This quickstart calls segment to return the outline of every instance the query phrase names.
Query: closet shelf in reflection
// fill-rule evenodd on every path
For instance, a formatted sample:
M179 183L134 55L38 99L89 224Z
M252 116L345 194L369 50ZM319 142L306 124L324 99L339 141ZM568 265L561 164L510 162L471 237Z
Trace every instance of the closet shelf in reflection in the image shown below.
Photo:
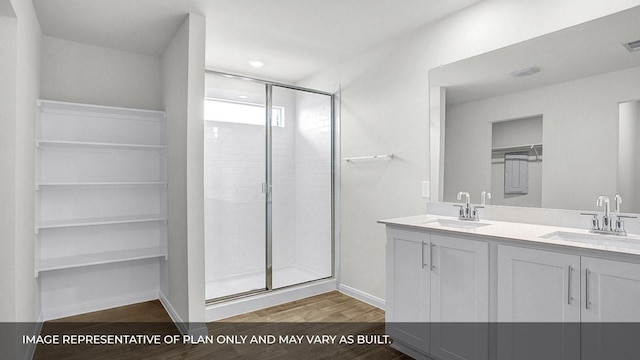
M38 140L37 143L38 147L68 147L91 148L107 149L138 150L163 150L167 148L167 145L135 144L116 143L102 142L69 141L49 140Z
M517 145L501 147L492 147L492 163L500 163L504 162L504 155L511 152L534 152L531 156L535 156L533 160L527 160L530 162L542 162L542 156L543 144L539 143L534 144L529 144Z
M166 221L166 217L158 215L138 215L134 216L124 216L100 218L78 219L51 221L40 222L36 229L36 233L42 229L65 228L74 227L108 225L134 223Z
M82 254L72 256L49 258L44 258L40 259L36 272L37 277L40 272L58 270L81 267L129 261L163 257L166 259L167 255L166 249L159 247L152 247L150 248L145 248L111 251L102 252L98 253Z
M522 151L541 150L543 146L543 144L539 143L535 144L526 144L509 146L501 147L494 147L492 148L492 152L511 152Z

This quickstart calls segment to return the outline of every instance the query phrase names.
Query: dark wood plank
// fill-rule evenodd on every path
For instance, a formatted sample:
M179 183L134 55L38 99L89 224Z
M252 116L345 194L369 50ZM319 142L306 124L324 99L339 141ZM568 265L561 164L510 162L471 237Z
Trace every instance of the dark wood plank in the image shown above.
M397 360L410 358L386 345L367 346L363 345L296 345L284 344L262 345L182 345L164 345L77 345L73 346L51 345L38 345L34 359L38 360L61 359L78 360L83 359L108 360L129 359L160 359L164 360L191 359L302 359L308 360L325 359L390 359ZM210 335L231 334L287 334L291 332L313 334L355 333L366 334L384 334L384 311L333 290L327 293L240 315L207 324ZM45 322L42 333L92 334L107 333L177 335L178 331L160 302L157 300Z

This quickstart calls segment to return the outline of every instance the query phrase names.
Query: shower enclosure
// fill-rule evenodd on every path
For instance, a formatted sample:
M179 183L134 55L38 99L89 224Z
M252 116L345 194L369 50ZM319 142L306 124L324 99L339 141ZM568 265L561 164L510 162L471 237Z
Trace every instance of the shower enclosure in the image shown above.
M207 71L205 97L205 249L206 299L214 302L309 282L333 276L333 96L328 93Z

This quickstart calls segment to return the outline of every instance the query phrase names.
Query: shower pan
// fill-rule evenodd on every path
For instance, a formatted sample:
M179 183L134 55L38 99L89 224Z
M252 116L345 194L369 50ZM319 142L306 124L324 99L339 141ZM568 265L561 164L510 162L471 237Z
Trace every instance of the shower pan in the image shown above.
M205 245L206 297L208 304L289 287L332 277L334 266L333 166L334 146L333 95L329 93L215 72L207 71L205 97Z

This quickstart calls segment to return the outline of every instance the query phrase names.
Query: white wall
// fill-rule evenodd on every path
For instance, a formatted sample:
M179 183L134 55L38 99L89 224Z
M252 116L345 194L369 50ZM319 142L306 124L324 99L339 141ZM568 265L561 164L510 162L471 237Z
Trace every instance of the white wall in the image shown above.
M42 80L41 95L43 99L92 104L156 110L162 110L162 65L160 57L138 54L46 36L42 36Z
M204 321L204 285L204 200L203 169L204 139L203 135L204 123L204 45L205 25L204 18L199 15L189 14L169 44L162 57L164 88L164 106L167 113L168 130L168 262L163 272L162 291L181 320L195 323ZM195 324L193 328L185 330L198 330L199 325Z
M384 226L375 224L378 219L418 214L425 212L425 201L420 196L421 180L429 180L429 95L428 72L430 68L463 59L599 17L640 4L637 0L623 0L612 2L586 2L578 0L533 0L523 1L501 0L486 0L423 29L365 52L354 58L325 70L302 82L303 86L318 87L341 83L342 156L352 156L394 153L399 156L391 161L382 161L356 165L342 163L341 254L341 283L384 299Z
M40 76L39 69L39 51L41 32L31 1L23 0L2 0L0 5L0 47L3 51L0 55L0 201L1 205L0 213L0 321L35 321L38 317L37 284L33 276L34 264L34 222L34 144L35 102L38 96ZM12 358L25 358L26 347L13 344L17 346L3 346L3 355ZM3 333L3 340L10 341L9 334Z
M459 147L464 145L477 150L452 158L445 156L456 170L453 176L445 171L445 182L459 182L458 186L477 193L490 185L490 177L473 175L490 173L489 157L491 145L491 122L502 119L519 118L543 114L543 143L544 159L542 163L542 207L547 208L586 210L596 210L595 201L599 195L608 195L611 199L617 191L618 124L619 120L618 102L640 98L640 66L628 69L594 76L549 86L453 106L447 109L447 130L452 129L456 135L446 147Z
M14 8L18 18L17 39L16 126L16 186L15 190L16 202L15 212L16 216L16 250L15 255L16 263L16 321L37 321L39 304L37 290L37 284L32 272L34 268L34 237L35 195L34 191L35 179L35 119L36 115L35 104L39 96L41 79L40 70L40 44L42 32L31 1L22 0L14 2Z
M0 203L4 204L0 208L0 322L15 321L15 279L15 206L16 200L15 187L16 119L16 48L17 18L1 16L0 21L0 72Z

